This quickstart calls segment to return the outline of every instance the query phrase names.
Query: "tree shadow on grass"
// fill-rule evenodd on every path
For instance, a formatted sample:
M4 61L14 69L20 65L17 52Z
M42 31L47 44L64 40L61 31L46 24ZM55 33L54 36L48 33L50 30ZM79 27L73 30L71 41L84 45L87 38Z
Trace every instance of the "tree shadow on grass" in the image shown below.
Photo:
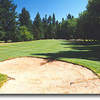
M57 60L61 58L72 58L83 59L96 61L100 61L100 53L98 56L95 52L89 51L90 52L84 51L81 52L77 51L60 51L62 52L52 53L45 53L31 54L34 55L47 56L48 59L51 59L51 62L53 60Z
M70 58L83 59L95 61L100 61L100 45L80 45L80 42L74 43L76 42L65 42L60 45L65 45L64 49L65 48L68 48L68 46L69 45L71 45L71 47L69 47L70 48L73 50L69 51L61 51L54 53L41 53L33 54L31 55L36 55L45 56L49 59L48 62L55 60L59 60L61 58Z
M62 41L64 42L60 44L65 45L82 45L86 46L93 45L100 45L100 41L93 42L87 41L86 42L82 41L69 41L69 43L66 39L66 41Z

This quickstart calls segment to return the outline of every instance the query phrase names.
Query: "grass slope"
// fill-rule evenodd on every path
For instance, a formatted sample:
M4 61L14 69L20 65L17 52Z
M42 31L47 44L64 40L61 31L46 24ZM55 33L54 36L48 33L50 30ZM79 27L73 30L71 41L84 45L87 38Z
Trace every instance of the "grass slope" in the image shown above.
M1 43L0 46L0 61L2 61L13 58L27 56L40 57L53 59L66 61L81 65L82 65L92 70L98 74L100 74L100 45L81 45L78 43L69 42L64 40L40 40L36 41L25 42L13 43L7 43L9 44Z

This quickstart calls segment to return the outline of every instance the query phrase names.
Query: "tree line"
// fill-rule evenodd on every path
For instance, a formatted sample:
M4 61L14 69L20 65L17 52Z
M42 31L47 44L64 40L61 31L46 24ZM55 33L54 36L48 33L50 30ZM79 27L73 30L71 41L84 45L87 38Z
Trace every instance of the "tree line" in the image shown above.
M77 32L79 33L79 37L85 40L89 40L87 41L92 40L93 41L100 40L100 0L89 0L88 2L87 9L81 13L80 14L78 19L77 28Z
M6 42L10 41L12 42L27 41L45 39L80 39L92 41L92 40L94 41L99 40L100 36L100 0L89 0L87 7L87 9L80 14L79 13L79 18L75 18L70 14L67 15L65 19L63 18L62 17L62 21L58 21L54 13L53 14L48 16L47 13L42 19L38 11L35 18L32 21L29 13L24 7L19 15L16 11L17 5L14 4L13 0L0 0L0 41L4 41Z

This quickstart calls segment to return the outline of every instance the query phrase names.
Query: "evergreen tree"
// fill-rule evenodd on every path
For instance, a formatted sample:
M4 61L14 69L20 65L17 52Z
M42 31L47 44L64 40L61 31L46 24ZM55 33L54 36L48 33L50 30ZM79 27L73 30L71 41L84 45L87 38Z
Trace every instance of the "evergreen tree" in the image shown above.
M69 36L67 35L68 31L67 33L67 27L68 23L67 20L66 20L63 18L62 17L62 21L60 25L59 24L60 29L59 38L62 39L69 39Z
M0 27L0 41L3 40L4 36L5 38L5 33L2 27Z
M84 41L88 39L89 39L90 36L88 35L90 34L89 29L90 31L89 26L88 13L89 12L86 11L82 12L79 16L78 20L77 29L78 36L80 39L84 39Z
M55 15L53 12L53 25L55 25L56 20Z
M48 26L48 22L47 15L45 15L45 16L42 20L42 25L44 36L45 39L48 39L48 34L47 36L48 32L47 33Z
M76 34L77 24L77 19L73 17L72 19L67 20L68 24L67 25L67 37L69 34L69 39L73 39L77 38Z
M60 34L62 40L63 39L69 39L69 35L67 35L68 31L67 33L67 28L68 22L66 20L62 20L61 27L61 36Z
M45 38L44 37L43 31L41 18L39 12L38 12L33 23L33 30L34 38L37 40Z
M8 40L16 41L16 33L17 35L16 30L16 16L17 18L16 14L15 9L16 11L16 5L13 5L15 4L11 1L13 0L0 0L0 27L2 27L2 29L5 34L4 38L3 38L6 43Z
M100 38L100 0L89 0L88 3L87 10L88 14L88 18L89 26L88 26L90 30L89 30L91 34L90 34L92 39L97 40L99 40Z
M79 37L84 39L85 40L95 40L93 41L98 40L100 39L100 12L99 14L100 10L100 0L89 0L86 11L82 12L80 15L79 19L78 20L78 25L77 23L78 28L77 29L79 33Z
M56 20L54 12L53 14L53 31L52 29L53 34L52 32L53 38L56 38Z
M52 24L52 17L50 15L48 18L48 25Z
M21 14L19 14L19 22L20 26L26 26L31 33L32 30L32 21L31 21L29 12L24 8L23 7Z
M62 35L61 37L62 34L61 33L61 22L60 24L57 20L56 22L56 39L61 39Z
M19 18L20 26L25 26L29 27L32 23L32 21L31 21L29 12L24 8L23 7L21 14L19 14Z
M54 39L54 37L55 33L53 29L54 29L53 19L50 15L48 18L48 26L47 33L48 39Z
M74 17L70 15L72 14L68 14L67 19L72 19Z
M63 19L62 17L62 23L66 22L65 21L64 17Z

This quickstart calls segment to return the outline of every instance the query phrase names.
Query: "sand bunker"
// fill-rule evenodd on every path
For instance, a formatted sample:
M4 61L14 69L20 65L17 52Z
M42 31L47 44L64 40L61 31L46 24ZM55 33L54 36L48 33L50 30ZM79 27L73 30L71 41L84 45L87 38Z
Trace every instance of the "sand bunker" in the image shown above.
M87 94L100 94L100 79L91 71L86 68L80 67L82 66L74 65L69 63L58 61L47 62L47 60L43 59L27 57L23 57L25 58L18 58L10 60L4 61L5 62L0 62L0 73L7 74L7 75L12 78L7 82L6 82L2 88L0 88L0 94L79 94L83 93Z

